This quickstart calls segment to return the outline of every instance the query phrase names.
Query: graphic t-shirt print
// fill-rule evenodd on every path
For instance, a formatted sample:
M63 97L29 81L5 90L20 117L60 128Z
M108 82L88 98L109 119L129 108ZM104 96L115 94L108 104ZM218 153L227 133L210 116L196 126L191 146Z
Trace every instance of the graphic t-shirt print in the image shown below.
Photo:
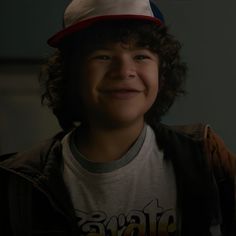
M176 236L176 220L175 213L174 209L164 209L159 203L157 199L148 203L143 209L139 210L131 210L127 215L123 214L117 216L113 216L109 217L105 213L101 211L88 213L76 210L76 214L78 221L78 225L82 236Z

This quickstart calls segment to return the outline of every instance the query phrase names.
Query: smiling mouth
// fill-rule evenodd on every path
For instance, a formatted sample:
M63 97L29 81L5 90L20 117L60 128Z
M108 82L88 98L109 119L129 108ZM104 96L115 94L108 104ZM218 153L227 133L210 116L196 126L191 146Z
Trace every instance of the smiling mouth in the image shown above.
M103 95L104 94L109 97L111 98L118 99L129 99L134 97L140 93L142 92L138 90L126 89L120 89L118 90L109 90L103 91Z

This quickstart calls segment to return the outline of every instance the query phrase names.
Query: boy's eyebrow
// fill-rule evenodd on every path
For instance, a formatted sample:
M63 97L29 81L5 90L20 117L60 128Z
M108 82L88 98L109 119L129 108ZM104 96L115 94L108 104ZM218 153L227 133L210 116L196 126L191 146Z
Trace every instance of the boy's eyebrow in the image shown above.
M91 48L93 50L91 51L105 50L112 50L112 47L110 47L106 45L96 45Z
M145 47L132 45L132 46L127 47L123 47L131 51L140 50L151 50L147 47ZM93 51L97 51L102 50L112 51L113 49L113 47L112 46L104 45L100 45L102 46L95 47Z
M105 50L112 50L112 48L107 47L103 46L102 47L98 47L94 49L94 51Z

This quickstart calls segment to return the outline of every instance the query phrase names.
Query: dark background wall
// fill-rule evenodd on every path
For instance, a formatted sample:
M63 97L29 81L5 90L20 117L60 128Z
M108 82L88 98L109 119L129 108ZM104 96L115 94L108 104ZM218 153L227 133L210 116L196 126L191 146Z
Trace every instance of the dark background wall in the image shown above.
M163 121L169 124L195 123L197 122L208 123L220 134L231 149L236 153L236 129L235 125L236 115L235 106L236 92L236 17L234 13L236 9L236 2L232 0L225 1L215 0L159 0L159 5L165 17L170 30L183 44L182 56L188 64L189 68L187 87L188 95L178 100ZM5 0L0 2L0 27L1 31L0 40L0 153L23 150L52 135L60 129L56 120L46 108L40 106L39 89L37 80L40 69L40 60L48 56L53 51L47 46L46 41L52 34L60 29L62 20L63 10L69 0L42 0L38 1L26 0Z

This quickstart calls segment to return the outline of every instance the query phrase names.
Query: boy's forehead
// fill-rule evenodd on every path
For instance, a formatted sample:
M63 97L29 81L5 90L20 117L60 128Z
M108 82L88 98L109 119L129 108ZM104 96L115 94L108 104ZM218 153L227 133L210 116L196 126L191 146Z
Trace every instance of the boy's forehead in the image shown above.
M104 38L103 40L93 41L82 41L84 42L78 41L73 43L78 45L80 49L85 50L92 50L103 49L110 50L119 47L123 49L128 49L130 50L144 48L150 48L150 46L146 41L146 43L139 38L134 38L116 39L110 39Z
M91 45L91 47L84 47L84 55L90 55L96 52L101 51L114 52L129 51L131 52L141 50L150 50L150 46L148 45L140 45L136 43L131 41L129 42L121 42L117 41L119 42L108 42L95 45Z
M81 57L81 59L99 51L115 52L124 51L129 51L131 52L139 50L148 50L153 51L150 46L151 45L142 45L136 42L137 41L130 41L132 40L124 42L118 41L112 41L96 43L91 43L83 45L79 45L79 41L77 46L72 46L73 50L71 51L71 55L76 55Z
M106 42L102 44L99 44L93 49L98 50L111 50L116 49L133 50L144 49L148 48L148 46L140 45L136 42L129 40L131 41L123 42L119 41L115 42Z

